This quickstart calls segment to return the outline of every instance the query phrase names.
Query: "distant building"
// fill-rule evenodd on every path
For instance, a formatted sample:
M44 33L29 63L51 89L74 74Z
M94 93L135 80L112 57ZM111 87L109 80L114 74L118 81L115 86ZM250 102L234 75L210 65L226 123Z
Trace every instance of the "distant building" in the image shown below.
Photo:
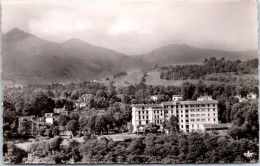
M172 98L173 101L177 101L182 100L182 96L178 95L173 95Z
M53 113L45 113L45 122L51 124L53 124L54 120L53 115Z
M160 104L138 104L132 105L132 117L133 133L138 131L142 132L145 125L149 123L154 123L160 126L160 130L162 130L162 124L168 120L169 120L172 115L176 116L179 120L179 129L185 132L197 131L199 130L204 131L205 129L203 125L206 124L218 124L218 106L217 108L218 100L208 100L186 101L180 101L180 97L175 97L173 101L163 102Z
M230 127L231 129L232 125L231 123L225 123L223 124L203 124L203 128L204 128L203 130L207 132L218 131L216 132L221 132L225 131L226 132Z
M247 93L247 97L241 97L241 95L236 95L235 98L236 98L240 101L238 102L245 102L249 100L257 100L257 94L253 93L249 93L248 95Z
M212 100L212 97L210 96L201 96L196 99L199 101Z
M54 114L66 114L66 110L65 106L62 108L54 108Z
M23 122L27 122L28 120L30 123L35 116L20 116L18 119L18 126L20 127Z
M243 102L247 101L247 99L243 97L240 96L242 95L236 95L235 98L237 98L240 103Z
M88 106L90 102L91 99L93 99L94 95L90 94L86 94L82 95L75 103L75 106L79 108L83 108Z
M158 100L158 96L156 95L154 95L150 97L151 100L156 101Z
M248 95L247 93L247 99L253 100L257 100L257 94L253 93L249 93Z

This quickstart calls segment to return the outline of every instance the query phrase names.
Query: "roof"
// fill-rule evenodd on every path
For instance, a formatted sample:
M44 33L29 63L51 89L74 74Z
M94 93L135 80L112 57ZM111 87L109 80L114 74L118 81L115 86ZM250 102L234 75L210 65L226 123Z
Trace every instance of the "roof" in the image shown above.
M132 107L163 107L165 105L170 105L185 104L216 104L219 102L216 100L205 100L199 101L195 100L197 101L171 101L163 102L160 104L133 104Z
M184 104L216 104L219 102L216 100L203 100L201 101L177 101L177 103Z
M163 105L161 104L133 104L132 107L163 107Z
M222 123L220 124L203 124L204 128L207 129L216 129L225 128L229 128L233 125L230 123Z

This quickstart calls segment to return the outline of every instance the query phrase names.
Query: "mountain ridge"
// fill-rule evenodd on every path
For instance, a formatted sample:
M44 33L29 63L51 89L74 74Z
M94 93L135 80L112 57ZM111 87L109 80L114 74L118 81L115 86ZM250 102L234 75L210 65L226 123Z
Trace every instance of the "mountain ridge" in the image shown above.
M122 71L133 72L144 70L154 67L156 65L166 65L192 63L201 63L205 58L209 58L214 56L234 59L244 59L256 57L257 59L257 51L234 52L218 50L204 49L198 48L184 44L171 44L160 47L145 54L131 56L117 52L111 49L90 44L79 39L73 38L70 39L61 43L57 43L45 40L16 28L2 35L2 63L3 71L2 76L3 80L11 80L15 83L21 83L28 84L42 82L50 83L51 82L68 82L83 81L95 79L101 79L106 77L110 77L117 73Z

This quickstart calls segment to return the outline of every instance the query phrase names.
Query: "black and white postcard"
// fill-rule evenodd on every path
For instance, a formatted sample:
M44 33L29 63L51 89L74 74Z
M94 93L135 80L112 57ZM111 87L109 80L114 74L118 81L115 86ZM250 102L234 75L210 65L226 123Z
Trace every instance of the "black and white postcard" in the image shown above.
M1 3L2 13L1 17L2 99L3 118L2 131L3 142L2 146L3 163L8 164L145 164L232 163L258 163L259 157L258 83L258 12L256 0L189 0L167 1L45 1L3 1Z

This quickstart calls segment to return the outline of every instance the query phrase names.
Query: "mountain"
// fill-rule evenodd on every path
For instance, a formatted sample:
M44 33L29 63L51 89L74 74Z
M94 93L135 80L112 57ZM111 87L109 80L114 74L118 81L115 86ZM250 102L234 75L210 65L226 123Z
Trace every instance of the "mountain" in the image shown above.
M16 84L44 83L57 82L65 83L66 82L82 81L102 78L110 76L121 71L133 71L140 70L148 64L131 57L106 48L95 46L84 42L78 39L72 39L62 43L55 43L41 39L36 36L18 29L14 29L2 36L2 63L3 71L2 76L3 80L9 80Z
M3 82L8 82L14 84L50 83L66 83L98 79L102 79L105 77L110 77L115 74L122 71L132 72L136 72L154 67L156 65L162 66L165 65L169 65L193 63L200 63L206 58L214 57L218 58L225 57L226 59L235 60L239 59L242 60L257 58L257 50L243 51L237 52L208 49L202 49L183 44L173 44L162 47L143 55L136 55L130 56L122 54L107 48L92 45L77 39L71 39L62 43L57 43L44 40L32 34L23 31L16 28L2 35L2 76Z
M203 49L194 47L184 44L172 44L161 47L148 53L134 56L137 59L153 64L153 66L158 65L160 66L165 65L185 64L192 63L200 63L206 58L214 57L219 58L224 57L225 59L232 60L247 60L249 59L258 58L258 54L257 50L241 51L227 51L208 49Z

